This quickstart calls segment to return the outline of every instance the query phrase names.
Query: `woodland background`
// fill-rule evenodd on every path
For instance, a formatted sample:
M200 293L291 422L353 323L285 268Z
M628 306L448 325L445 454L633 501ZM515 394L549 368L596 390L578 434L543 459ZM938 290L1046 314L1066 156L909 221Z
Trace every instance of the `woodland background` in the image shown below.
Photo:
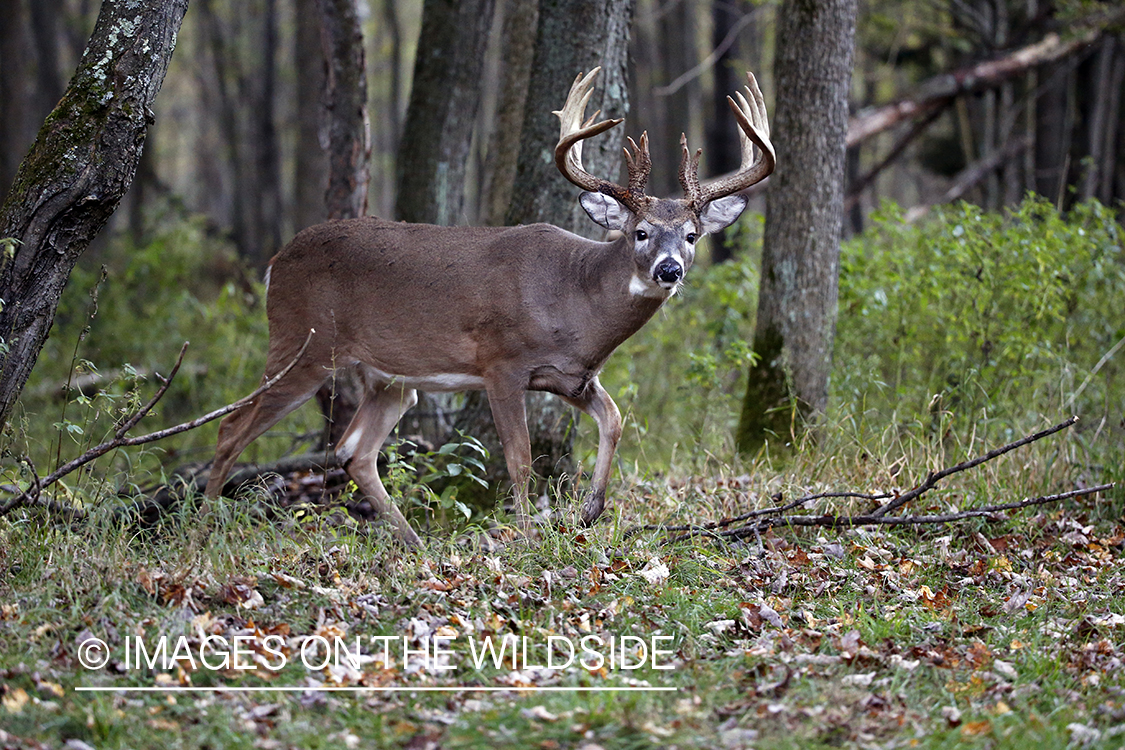
M1118 747L1125 723L1122 478L1125 473L1125 266L1120 210L1125 193L1125 22L1120 4L1070 0L935 0L928 2L609 0L191 0L153 112L125 112L147 138L122 203L84 191L75 205L110 218L94 236L48 236L46 265L65 265L50 333L0 437L0 746L21 748L202 747L727 747ZM725 101L751 69L763 85L776 145L824 141L789 162L834 151L813 110L777 117L800 93L777 80L823 83L802 70L846 55L793 54L821 43L794 25L808 8L830 8L822 37L855 49L849 82L838 91L840 179L828 188L826 262L827 349L811 359L825 403L807 413L795 380L782 380L768 427L751 442L741 440L754 374L763 371L756 330L770 293L770 244L806 229L768 207L781 192L780 172L760 187L739 224L703 248L682 292L609 360L601 379L627 416L607 515L594 529L575 528L570 481L593 465L593 425L536 402L542 520L537 542L496 548L479 541L504 521L502 473L491 466L485 405L472 397L427 401L405 419L382 462L388 485L427 543L407 555L374 526L350 518L348 478L326 458L323 405L309 404L250 447L244 458L265 467L201 525L187 491L214 451L215 423L158 442L112 449L40 491L42 477L108 440L192 419L249 393L261 377L267 337L261 269L299 228L348 211L455 225L547 220L588 233L573 190L539 154L558 137L554 116L576 71L601 63L601 109L628 122L583 154L603 174L618 166L620 131L651 134L654 194L678 194L679 132L704 149L705 175L737 168L737 140ZM215 636L282 637L293 654L312 636L393 634L416 646L451 630L461 636L673 634L673 671L472 669L460 651L452 674L388 669L371 659L358 669L243 673L121 668L124 635ZM0 0L0 195L33 150L0 213L0 290L21 256L4 221L38 199L26 186L71 159L68 151L32 147L37 135L94 122L101 109L51 113L81 59L100 7L94 0ZM928 522L851 528L889 497ZM1061 430L968 469L961 462L1054 424ZM533 687L675 687L670 693L531 693ZM104 670L83 669L76 655L93 638L104 639L113 657ZM131 423L191 339L179 372L140 427ZM79 693L85 687L217 687L212 693ZM454 692L327 694L321 687L454 687ZM187 3L171 0L145 9L174 29ZM304 686L297 693L229 693L223 686ZM356 13L363 40L320 23ZM0 309L3 355L10 345L8 298ZM133 0L102 5L131 12ZM338 50L327 70L322 47Z

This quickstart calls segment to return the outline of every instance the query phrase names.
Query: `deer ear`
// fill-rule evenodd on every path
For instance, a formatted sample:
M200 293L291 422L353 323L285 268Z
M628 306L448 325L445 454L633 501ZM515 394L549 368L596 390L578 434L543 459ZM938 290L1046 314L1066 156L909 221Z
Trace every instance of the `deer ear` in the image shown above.
M615 199L602 193L584 192L580 196L580 204L594 222L607 229L614 230L624 230L627 222L632 214L627 208Z
M736 194L717 199L708 203L700 214L703 232L709 234L720 231L735 222L746 207L749 199L743 195Z

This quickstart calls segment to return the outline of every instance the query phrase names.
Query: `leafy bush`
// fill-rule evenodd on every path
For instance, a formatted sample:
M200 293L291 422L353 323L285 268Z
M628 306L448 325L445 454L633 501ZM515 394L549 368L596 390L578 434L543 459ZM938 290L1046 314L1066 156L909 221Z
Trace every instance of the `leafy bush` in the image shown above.
M1112 428L1120 421L1122 399L1121 364L1109 356L1125 334L1125 268L1120 227L1113 212L1095 202L1083 203L1064 216L1042 199L1031 196L1009 215L986 213L967 203L944 208L933 219L918 225L905 224L895 206L884 206L870 231L844 245L841 261L840 301L833 398L841 409L869 408L908 419L933 415L962 424L986 425L996 420L1007 429L1074 412L1095 423L1105 417Z

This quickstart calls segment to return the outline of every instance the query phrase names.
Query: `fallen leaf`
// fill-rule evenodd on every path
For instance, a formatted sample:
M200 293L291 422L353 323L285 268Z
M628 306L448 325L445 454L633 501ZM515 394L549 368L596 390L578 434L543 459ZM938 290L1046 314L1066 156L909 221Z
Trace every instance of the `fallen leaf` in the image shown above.
M3 695L0 701L8 713L13 714L17 714L22 712L24 706L28 703L29 697L26 691L22 688L18 688Z
M670 570L658 557L654 557L636 574L652 585L660 585L664 583L670 575Z
M986 720L970 722L961 727L961 734L966 737L977 736L989 733L992 729L990 721Z

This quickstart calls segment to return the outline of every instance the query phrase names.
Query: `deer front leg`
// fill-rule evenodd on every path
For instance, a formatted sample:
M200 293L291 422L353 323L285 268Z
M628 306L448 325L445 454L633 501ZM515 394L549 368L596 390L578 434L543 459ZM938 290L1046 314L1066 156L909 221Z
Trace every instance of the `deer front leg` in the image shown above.
M592 417L598 426L599 434L599 443L591 490L583 503L581 510L581 520L584 526L591 526L601 514L604 508L608 483L612 466L612 459L622 433L622 422L620 413L614 402L595 377L589 384L581 396L577 398L564 398L568 403Z
M380 479L377 467L378 454L384 442L403 414L418 402L416 390L393 386L386 387L370 387L336 449L337 456L377 514L392 525L394 536L409 547L420 546L421 540L390 497Z
M532 531L532 513L528 492L532 461L529 435L526 418L525 392L520 388L503 390L488 386L487 393L495 425L504 453L509 475L513 485L512 491L516 502L518 525L525 535Z

